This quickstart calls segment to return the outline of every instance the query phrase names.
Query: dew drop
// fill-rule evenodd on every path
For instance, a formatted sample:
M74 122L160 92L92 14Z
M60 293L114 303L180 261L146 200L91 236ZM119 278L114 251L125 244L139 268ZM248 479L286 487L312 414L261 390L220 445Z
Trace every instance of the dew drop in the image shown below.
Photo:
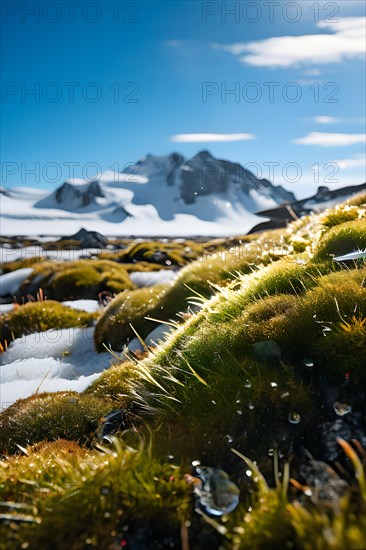
M238 409L237 412L238 415L242 415L242 410L240 409Z
M270 384L272 388L277 388L277 383L273 382L270 383Z
M273 450L272 448L268 450L268 454L269 456L273 456L274 454L274 448Z
M225 437L227 441L229 444L233 443L234 440L233 437L229 434L228 433Z
M301 415L295 412L291 412L288 416L288 421L292 424L299 424L301 420Z
M245 384L245 388L251 388L252 386L251 382L248 380L246 380Z
M249 409L252 410L254 409L254 406L251 402L248 406Z
M245 470L247 471L245 472L248 477L251 477L252 475L252 471L248 469L249 470Z
M346 403L343 403L335 402L333 406L333 408L335 412L338 416L343 416L351 412L352 411L352 407Z
M307 357L303 360L303 364L307 367L310 368L314 367L314 363L312 359Z
M201 465L201 462L198 460L193 460L195 461L191 461L193 462L191 463L193 467L196 467Z

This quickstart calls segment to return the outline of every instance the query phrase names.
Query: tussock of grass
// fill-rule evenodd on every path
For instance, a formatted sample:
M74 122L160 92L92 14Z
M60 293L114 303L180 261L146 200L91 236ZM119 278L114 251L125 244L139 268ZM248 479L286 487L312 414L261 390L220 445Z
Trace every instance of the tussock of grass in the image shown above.
M52 300L38 302L29 302L21 306L16 306L12 311L0 316L0 342L7 340L8 345L14 338L35 332L42 332L51 329L55 329L91 326L96 318L96 314L83 311L71 308Z
M350 445L344 441L338 440L353 462L358 482L340 500L338 504L321 502L312 502L313 495L309 487L303 487L309 492L308 496L291 497L288 490L289 480L288 465L285 464L283 474L280 482L278 468L275 477L278 481L275 488L269 487L256 466L248 459L241 455L251 471L257 486L251 500L252 507L248 510L237 510L236 517L231 516L225 526L226 547L247 550L294 548L301 550L340 550L340 548L357 550L366 547L366 495L364 491L365 467Z
M46 548L80 550L90 547L105 550L126 545L132 548L150 548L152 540L164 545L180 540L181 526L188 513L190 490L178 468L166 463L162 463L152 457L148 448L136 450L122 446L116 441L114 449L84 454L82 461L77 462L74 456L82 452L72 448L70 457L66 443L59 442L57 451L46 447L37 451L29 448L30 457L14 458L0 464L0 481L6 493L11 494L9 479L16 484L18 494L22 489L27 495L27 502L33 506L33 515L40 522L17 528L3 530L3 539L9 548L16 548L28 541L30 548ZM22 474L22 480L17 476L20 470Z

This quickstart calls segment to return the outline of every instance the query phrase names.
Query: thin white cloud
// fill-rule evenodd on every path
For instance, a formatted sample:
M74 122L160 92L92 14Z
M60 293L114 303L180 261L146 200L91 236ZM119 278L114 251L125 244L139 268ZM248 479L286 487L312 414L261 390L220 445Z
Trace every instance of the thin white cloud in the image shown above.
M214 48L225 50L237 56L240 62L254 66L274 68L291 68L306 65L337 63L346 59L361 58L365 55L365 37L366 17L344 17L335 22L319 22L315 25L320 29L326 29L333 32L328 34L313 34L294 36L271 37L263 40L225 45L221 44L210 44Z
M309 76L317 76L321 75L321 71L319 69L315 68L314 69L310 69L304 70L304 75Z
M333 162L337 164L340 170L348 170L358 168L365 168L366 166L366 155L362 155L364 156L360 156L347 159L341 159L333 161Z
M366 134L356 134L334 133L311 132L306 136L299 138L294 139L293 142L297 144L308 145L312 145L324 147L347 146L362 143L366 143Z
M348 117L334 117L330 116L320 115L321 116L309 117L308 120L320 124L325 124L348 123L364 123L366 118L362 117L356 117L352 118Z
M313 121L319 124L333 124L337 123L341 121L341 119L337 117L327 116L316 116Z
M253 134L245 133L229 134L207 133L197 133L195 134L180 134L172 136L169 139L174 142L224 142L241 141L255 139L256 136Z

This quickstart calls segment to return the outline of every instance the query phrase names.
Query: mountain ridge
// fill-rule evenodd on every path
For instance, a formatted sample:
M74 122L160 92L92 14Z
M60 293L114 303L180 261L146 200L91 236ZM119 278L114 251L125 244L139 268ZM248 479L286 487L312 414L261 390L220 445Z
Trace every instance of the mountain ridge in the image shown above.
M75 233L82 227L108 235L181 235L224 236L249 232L263 220L263 214L277 209L286 204L297 204L296 196L280 185L275 185L268 180L258 178L239 163L216 158L207 151L203 150L188 159L176 152L163 156L146 155L122 172L107 170L92 180L68 179L51 192L27 188L1 189L3 234L17 234L23 226L25 234L39 235L43 234L62 235ZM323 199L327 195L323 188Z

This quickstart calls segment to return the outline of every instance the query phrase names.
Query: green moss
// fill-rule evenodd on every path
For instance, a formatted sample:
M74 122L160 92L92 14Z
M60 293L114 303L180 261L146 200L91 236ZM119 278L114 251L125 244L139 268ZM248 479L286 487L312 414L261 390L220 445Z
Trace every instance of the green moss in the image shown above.
M68 448L62 445L60 449L49 449L50 453L46 455L47 447L36 452L29 448L31 458L11 459L0 467L0 482L7 487L13 471L22 470L22 479L30 480L28 485L16 478L17 491L26 489L31 507L27 511L35 523L22 524L15 530L3 528L2 535L8 549L19 548L27 542L30 549L51 548L58 550L82 550L89 546L104 550L127 545L132 548L149 548L152 542L179 541L181 526L188 514L190 489L178 467L154 459L148 449L135 450L131 448L125 448L117 443L112 451L88 453L78 462L67 456ZM71 449L73 456L76 449Z
M120 351L127 342L135 337L135 333L131 325L143 339L155 328L155 324L145 318L149 317L161 321L182 321L178 314L186 311L190 303L198 302L213 295L217 289L216 285L226 285L236 279L238 273L249 273L253 268L253 261L258 257L259 251L257 246L253 246L243 250L222 251L213 255L207 255L182 269L174 282L170 285L159 285L149 288L138 289L116 297L104 312L97 323L95 334L96 347L98 351L104 351L103 344L110 345L114 349Z
M96 318L96 314L83 311L68 307L55 301L48 300L40 302L29 302L21 306L16 306L12 311L0 316L0 342L4 343L5 339L9 345L13 338L17 338L23 335L54 329L91 326Z
M166 266L174 265L183 266L199 257L203 253L203 248L201 244L189 240L181 242L146 241L138 243L132 243L124 250L114 256L117 261L129 263L133 263L142 261L149 262Z
M105 398L118 402L118 406L124 408L130 403L132 399L128 392L129 392L129 384L135 373L135 363L127 360L119 364L113 365L103 372L98 379L91 384L85 391L85 393L94 395L96 397L104 399Z
M99 319L95 328L94 339L97 351L105 351L105 346L110 347L115 350L122 350L128 339L134 338L135 334L130 325L132 324L142 338L145 338L154 327L152 322L145 319L147 315L161 300L168 287L167 285L156 285L158 286L142 288L124 292L116 296L107 307Z
M341 205L325 214L322 220L323 225L330 228L347 222L359 219L362 211L356 206L345 205Z
M107 412L113 408L113 404L106 399L101 400L91 395L81 395L74 392L58 392L56 393L43 393L24 399L20 399L0 414L0 448L4 451L13 452L18 450L17 445L24 447L42 441L52 441L62 438L77 442L81 444L90 444L97 428L100 420Z
M103 292L116 293L121 292L126 289L131 289L136 286L132 283L126 270L123 266L115 262L108 260L80 260L73 262L43 262L35 266L32 275L21 286L18 293L19 297L27 297L27 295L35 295L40 287L49 299L61 300L84 299L98 299L99 293Z
M283 472L282 485L277 473L275 489L270 489L254 467L250 482L259 481L258 492L244 478L230 447L250 455L268 471L268 449L272 448L301 460L302 448L314 445L314 427L335 418L329 396L343 387L346 374L360 415L365 411L361 401L366 388L366 268L353 262L349 268L332 261L332 254L342 254L365 246L363 209L352 203L296 222L288 228L253 237L241 247L240 241L218 241L202 249L211 253L183 268L173 284L125 291L113 300L97 323L96 342L98 349L108 343L117 348L134 335L130 322L143 338L154 326L146 317L178 320L177 312L187 309L188 300L199 309L176 328L159 347L139 361L126 361L107 370L81 395L67 393L39 396L19 401L1 414L1 442L7 451L34 441L68 438L90 447L99 418L112 408L121 407L141 416L123 436L127 448L118 447L103 455L74 446L67 457L67 442L54 452L42 446L29 450L31 456L4 461L13 486L0 474L7 499L23 492L36 505L41 524L12 530L17 543L30 541L30 548L46 547L50 539L54 548L84 549L86 544L105 550L118 543L147 548L152 539L155 545L180 544L179 527L187 510L189 488L183 484L180 470L165 463L167 455L184 464L198 458L205 464L219 466L236 473L242 492L242 504L222 522L211 521L209 529L219 525L221 536L214 544L196 514L192 517L191 546L280 549L294 545L300 550L332 550L340 548L363 548L365 540L365 496L359 498L366 485L362 466L349 451L348 457L356 467L359 488L330 508L307 500L287 489L288 469ZM156 251L164 252L172 263L182 262L180 243L169 248L166 243L142 244L124 251L125 272L134 271L132 259L141 258L156 269ZM138 452L131 450L137 430L141 436L151 430L155 444ZM24 490L24 479L34 480L43 490L36 496ZM65 486L73 483L73 499L66 503ZM106 274L112 267L102 262L95 271ZM48 451L51 457L47 467L41 466ZM119 284L117 271L112 279Z
M323 237L315 247L314 254L314 262L320 262L328 260L335 256L346 254L358 250L362 250L366 249L366 227L365 220L358 220L354 221L351 221L332 228Z

